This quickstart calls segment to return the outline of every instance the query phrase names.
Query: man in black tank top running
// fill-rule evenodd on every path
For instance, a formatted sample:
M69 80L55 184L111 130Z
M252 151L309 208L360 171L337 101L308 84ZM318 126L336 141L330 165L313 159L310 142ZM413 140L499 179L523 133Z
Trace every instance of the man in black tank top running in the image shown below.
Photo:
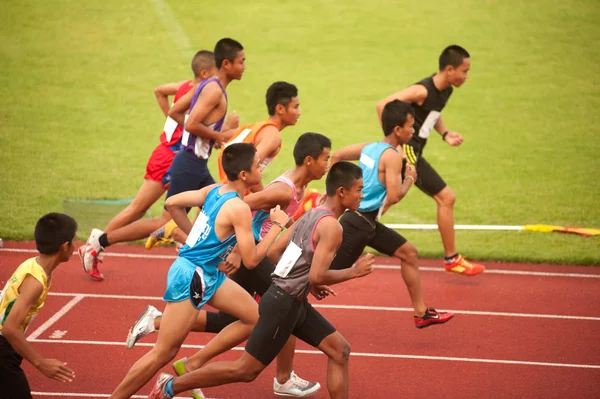
M423 156L423 151L432 130L435 129L446 143L452 146L460 146L463 142L463 137L458 133L449 131L442 120L441 113L453 91L453 87L459 87L466 81L470 67L470 55L465 49L457 45L451 45L444 49L439 58L439 71L431 77L426 78L415 84L380 101L377 105L378 116L381 121L382 110L389 101L396 100L410 102L415 111L414 136L408 143L402 146L405 156L405 162L415 166L417 173L417 187L436 201L437 207L437 222L444 248L445 259L444 266L447 271L468 275L475 275L485 271L483 265L467 261L456 249L453 212L456 199L455 194Z

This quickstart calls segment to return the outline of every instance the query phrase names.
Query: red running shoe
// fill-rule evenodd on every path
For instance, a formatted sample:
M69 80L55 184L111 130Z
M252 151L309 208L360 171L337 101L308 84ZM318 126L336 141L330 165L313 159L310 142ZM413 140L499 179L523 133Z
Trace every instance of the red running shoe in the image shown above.
M439 312L432 308L428 308L423 316L414 316L414 320L416 328L424 328L430 325L439 324L445 323L454 317L454 314L450 312Z

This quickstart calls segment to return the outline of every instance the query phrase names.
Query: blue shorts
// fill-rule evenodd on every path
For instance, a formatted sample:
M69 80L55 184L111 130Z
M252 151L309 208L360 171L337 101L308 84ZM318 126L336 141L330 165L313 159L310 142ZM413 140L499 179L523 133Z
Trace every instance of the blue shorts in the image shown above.
M226 278L225 274L217 270L216 273L206 273L203 268L195 265L185 258L178 257L174 262L169 270L167 278L167 288L162 300L169 302L180 302L189 299L195 308L199 310L210 300L218 288L222 285Z

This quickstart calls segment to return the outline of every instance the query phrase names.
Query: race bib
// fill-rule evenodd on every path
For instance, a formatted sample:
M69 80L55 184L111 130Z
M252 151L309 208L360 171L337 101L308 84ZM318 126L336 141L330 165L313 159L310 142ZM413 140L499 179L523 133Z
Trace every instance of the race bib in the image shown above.
M303 250L293 242L290 243L284 252L273 273L274 274L282 278L286 277L301 255Z
M196 244L200 238L205 239L208 235L210 231L211 227L208 223L208 216L202 212L201 212L193 226L187 238L186 243L190 248Z
M167 117L163 129L165 133L167 142L170 142L175 131L178 125L176 121L173 119L169 117Z
M430 111L427 117L419 130L418 138L419 137L423 139L427 139L429 136L436 123L439 118L440 114L440 112L436 111Z

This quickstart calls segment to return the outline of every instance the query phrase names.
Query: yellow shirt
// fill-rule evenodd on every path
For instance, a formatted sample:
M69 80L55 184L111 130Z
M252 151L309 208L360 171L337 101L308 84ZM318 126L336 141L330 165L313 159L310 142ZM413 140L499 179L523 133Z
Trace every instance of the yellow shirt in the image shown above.
M43 306L47 296L50 285L48 278L42 266L38 264L35 257L24 261L12 275L4 288L2 296L0 300L0 332L5 321L8 316L13 305L19 295L19 289L26 276L30 275L40 282L43 286L43 290L41 294L30 308L20 327L24 334L31 322L35 317Z

